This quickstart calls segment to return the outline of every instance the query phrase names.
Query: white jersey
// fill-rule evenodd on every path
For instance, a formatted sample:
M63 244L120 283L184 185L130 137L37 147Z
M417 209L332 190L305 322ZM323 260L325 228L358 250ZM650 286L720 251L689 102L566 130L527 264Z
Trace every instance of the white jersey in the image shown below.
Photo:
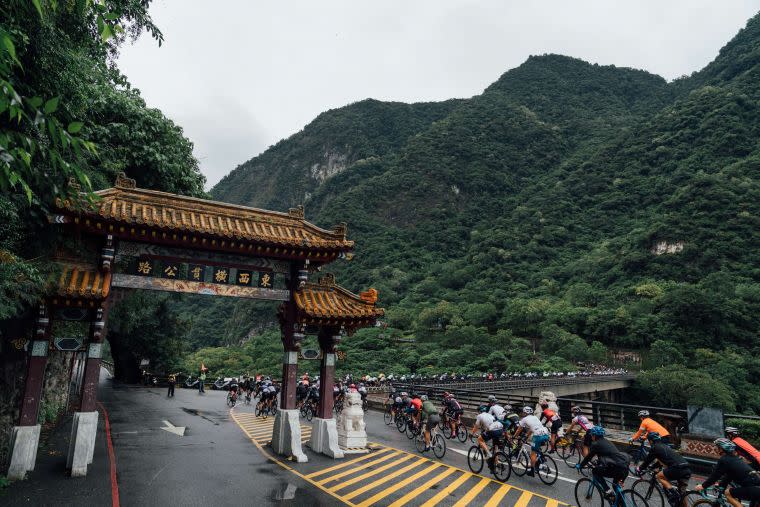
M492 415L495 419L500 420L504 418L505 409L500 405L496 404L492 405L494 406L491 406L488 413Z
M481 413L476 417L475 427L480 429L483 431L487 431L490 427L495 421L492 415L486 412Z
M549 435L548 429L540 422L539 418L534 415L528 415L518 422L519 426L525 429L530 432L535 436Z
M491 431L496 431L503 430L504 428L503 424L499 421L498 420L494 420L494 422L489 425L488 430Z

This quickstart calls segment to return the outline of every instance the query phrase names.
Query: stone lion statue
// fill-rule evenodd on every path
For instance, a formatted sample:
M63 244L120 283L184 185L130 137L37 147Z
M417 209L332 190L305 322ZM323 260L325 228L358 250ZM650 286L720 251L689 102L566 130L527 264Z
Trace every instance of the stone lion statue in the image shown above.
M352 391L345 394L344 407L340 415L338 423L338 428L348 432L357 431L362 432L365 430L364 415L362 408L362 401L361 396L357 391Z
M539 404L544 401L548 402L550 409L558 412L559 408L556 402L557 401L557 397L553 392L549 391L541 391L538 397L538 402L535 408L535 413L539 414L542 410Z

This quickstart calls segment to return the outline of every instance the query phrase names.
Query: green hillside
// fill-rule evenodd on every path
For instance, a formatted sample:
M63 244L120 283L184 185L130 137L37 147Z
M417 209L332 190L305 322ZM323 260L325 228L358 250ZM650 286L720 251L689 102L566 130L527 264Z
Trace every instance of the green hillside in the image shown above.
M760 392L751 381L760 371L756 355L760 348L760 64L760 18L753 18L704 70L671 83L644 71L596 65L559 55L534 56L502 76L479 96L453 103L413 105L365 102L326 112L300 132L236 169L211 191L216 198L237 203L280 208L303 202L310 220L320 225L348 221L350 236L358 241L355 260L335 266L340 282L353 289L375 286L388 313L388 331L366 330L344 342L350 358L345 367L367 370L469 370L571 367L573 361L604 358L607 349L636 349L647 359L640 385L661 403L681 404L711 389L717 404L733 409L760 411ZM315 178L307 169L314 164L329 164L329 147L345 146L346 166L325 178ZM404 335L418 340L413 347L399 345L392 337ZM413 125L399 119L399 112L415 113Z

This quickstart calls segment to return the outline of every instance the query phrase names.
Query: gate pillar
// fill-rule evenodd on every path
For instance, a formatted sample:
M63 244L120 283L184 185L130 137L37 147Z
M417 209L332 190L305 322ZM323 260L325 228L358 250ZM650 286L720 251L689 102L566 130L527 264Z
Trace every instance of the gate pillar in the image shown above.
M320 370L320 401L317 414L312 423L312 431L309 446L316 452L322 453L333 458L343 458L344 454L338 445L338 437L336 421L333 416L333 408L334 404L333 391L336 354L336 347L341 339L337 329L331 328L321 328L318 338L322 355Z
M97 394L100 372L100 365L105 327L106 307L101 307L96 310L95 319L91 326L91 331L82 383L80 410L74 414L66 466L72 477L79 477L86 476L88 464L92 464L98 423L98 413L96 409Z
M20 413L19 425L13 428L11 439L11 458L7 476L11 480L23 479L28 471L34 470L39 442L40 426L37 422L40 401L49 347L49 338L50 320L46 304L40 304L36 325L36 338L31 343L31 355L28 360L26 375Z

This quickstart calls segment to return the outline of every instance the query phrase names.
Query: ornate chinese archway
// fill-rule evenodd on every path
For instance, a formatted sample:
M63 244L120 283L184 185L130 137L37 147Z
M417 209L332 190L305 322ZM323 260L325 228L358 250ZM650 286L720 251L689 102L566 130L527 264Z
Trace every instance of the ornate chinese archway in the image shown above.
M77 244L77 252L92 252L90 260L65 249L55 260L61 264L60 276L53 283L48 297L41 303L22 405L19 427L34 427L36 423L43 374L51 344L51 322L57 319L71 319L90 322L86 367L82 384L81 409L75 416L72 450L82 441L82 452L90 455L93 442L82 436L76 426L80 420L84 429L98 420L95 408L101 349L105 333L108 309L113 300L114 289L142 289L282 301L279 313L284 349L281 412L276 417L275 433L283 445L272 442L276 452L306 459L300 448L300 426L287 423L295 412L295 383L297 355L304 333L317 333L333 361L334 337L374 323L383 310L375 307L375 300L363 299L339 287L329 277L319 284L309 283L309 275L328 263L351 255L355 243L347 239L347 228L344 222L327 231L305 221L303 206L283 213L136 188L135 181L120 175L114 188L95 192L96 201L87 205L58 200L50 222L67 228ZM69 464L73 476L86 474L87 461L76 460L77 450L70 451Z

